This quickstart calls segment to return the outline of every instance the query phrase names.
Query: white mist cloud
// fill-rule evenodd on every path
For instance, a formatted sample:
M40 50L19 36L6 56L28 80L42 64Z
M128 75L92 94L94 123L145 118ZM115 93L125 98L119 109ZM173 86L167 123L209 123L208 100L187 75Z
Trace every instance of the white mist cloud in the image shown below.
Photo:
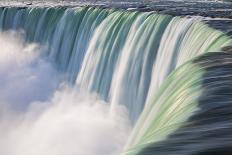
M58 78L56 78L58 74L52 67L52 65L40 58L40 49L38 45L34 44L25 44L21 34L13 32L5 32L0 34L0 87L0 103L6 103L9 105L13 105L14 108L18 108L22 109L33 101L37 100L42 101L47 99L55 89L58 85Z
M94 94L82 93L75 89L62 84L64 86L59 85L60 80L57 72L50 63L41 58L40 53L40 49L37 45L31 44L25 44L22 38L17 34L13 34L9 33L0 33L0 59L0 150L0 155L115 155L119 153L123 146L131 130L127 116L126 108L119 106L115 108L113 115L109 104L102 101Z

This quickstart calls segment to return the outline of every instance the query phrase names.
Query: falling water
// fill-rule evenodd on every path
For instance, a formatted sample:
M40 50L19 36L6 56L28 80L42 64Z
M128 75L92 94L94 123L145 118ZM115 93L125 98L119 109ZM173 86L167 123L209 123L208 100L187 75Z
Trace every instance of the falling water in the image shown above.
M48 83L33 85L29 92L36 87L44 87L54 83L46 92L47 96L37 97L32 96L27 102L26 108L21 113L25 113L26 121L16 121L18 132L11 131L8 137L4 137L0 144L4 143L5 149L0 149L4 155L15 155L14 151L7 149L12 142L12 137L16 136L22 144L14 147L15 151L21 151L23 155L32 154L58 155L75 154L95 155L102 154L119 154L129 134L131 126L134 128L123 154L149 153L150 150L160 155L165 153L165 145L169 135L174 133L183 126L188 124L188 119L198 111L202 94L207 90L207 85L202 84L203 79L212 77L204 77L215 63L201 66L212 57L195 58L198 56L213 52L221 51L222 47L231 46L232 42L231 38L222 32L214 29L202 22L203 17L181 17L147 12L131 11L112 9L104 9L95 7L1 7L0 12L0 28L2 32L19 34L21 38L16 47L20 46L21 50L13 49L17 52L25 51L24 46L34 45L39 46L39 50L31 49L39 55L24 64L19 70L27 68L32 65L37 67L31 69L34 78L40 80L42 75L48 75L48 78L41 79ZM49 69L34 75L35 71L41 68L40 64L47 64ZM106 137L110 140L109 145L103 144L97 144L100 139ZM23 151L29 144L31 140L35 146L38 142L38 147ZM61 119L54 126L61 130L56 131L50 124L57 119ZM88 141L82 135L83 130L89 130L85 133L88 138L94 137L92 141ZM40 131L47 139L46 141L36 136ZM26 130L30 131L27 136L21 136ZM59 144L64 140L68 145ZM62 130L63 125L67 125L67 129ZM114 137L111 132L119 132ZM75 145L81 144L82 150ZM27 83L27 79L18 83ZM14 108L16 101L12 101L12 105ZM90 120L90 124L82 122ZM48 126L48 132L43 126ZM28 93L23 91L22 96ZM77 148L72 151L72 146ZM16 77L20 73L15 72ZM74 135L68 133L74 131ZM36 93L43 91L39 89ZM3 77L5 72L1 72Z

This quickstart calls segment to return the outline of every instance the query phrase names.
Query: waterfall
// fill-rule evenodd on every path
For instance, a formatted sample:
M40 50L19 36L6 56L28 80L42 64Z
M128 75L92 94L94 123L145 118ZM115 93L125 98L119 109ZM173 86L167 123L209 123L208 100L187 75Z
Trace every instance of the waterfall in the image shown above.
M126 147L125 155L130 154L147 155L151 153L162 155L169 154L184 154L182 155L203 154L225 153L228 151L227 147L231 145L231 135L226 131L231 129L231 123L229 117L232 117L230 112L231 108L231 74L231 50L229 51L208 53L189 61L185 64L176 70L165 80L156 96L152 100L152 104L146 107L139 120L129 142Z
M208 27L208 26L200 21L202 19L195 17L191 18L179 17L174 17L167 15L161 15L150 12L143 13L139 12L119 11L111 9L89 8L82 7L80 8L2 8L0 25L2 30L25 30L26 40L30 42L37 42L47 47L47 55L56 63L58 68L66 74L67 80L78 85L81 89L98 93L102 99L110 102L114 107L114 104L123 104L128 108L131 120L135 122L143 109L146 101L148 103L150 99L168 75L179 66L197 55L207 52L217 51L222 47L230 44L231 42L229 38L221 32Z
M64 76L66 81L71 85L82 92L89 92L96 93L101 99L109 104L113 114L115 107L122 105L127 108L130 120L134 127L133 132L125 148L125 154L135 154L140 153L148 147L149 154L149 147L158 147L157 150L166 144L166 140L167 136L179 129L199 108L201 96L204 90L208 85L202 85L204 78L211 78L211 76L204 77L212 67L221 65L213 62L208 64L214 52L221 51L222 47L232 46L232 39L222 32L214 29L210 27L202 21L203 17L178 17L160 14L153 12L145 12L110 9L106 9L94 7L22 7L2 7L0 10L0 31L19 31L26 37L25 42L30 43L37 43L43 46L43 53L50 61L54 62L55 66ZM198 56L207 54L212 52L211 56L199 58ZM156 142L165 141L159 146ZM223 56L231 54L225 53Z

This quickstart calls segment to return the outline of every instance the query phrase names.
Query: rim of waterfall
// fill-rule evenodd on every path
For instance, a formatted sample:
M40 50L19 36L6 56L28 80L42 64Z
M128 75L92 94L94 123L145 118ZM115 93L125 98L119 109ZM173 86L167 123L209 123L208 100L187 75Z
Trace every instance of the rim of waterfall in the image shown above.
M25 7L40 6L44 7L49 6L61 6L68 7L87 6L85 5L92 6L96 6L110 8L114 8L131 10L148 11L154 11L158 13L167 14L178 16L198 15L200 16L218 18L227 18L231 19L232 17L231 10L232 12L232 3L227 1L209 0L152 0L146 0L142 1L136 0L124 0L126 1L118 0L112 0L110 1L104 0L50 0L44 1L46 0L3 0L0 2L0 6L5 7L10 6Z
M113 0L109 1L103 0L81 0L77 1L73 0L50 0L46 1L42 0L14 0L10 1L8 0L4 0L0 2L0 7L69 7L67 8L87 6L91 7L108 8L120 9L130 11L153 12L160 14L164 14L176 16L200 16L205 18L201 19L212 27L230 35L232 35L232 3L228 1L210 0L183 0L179 1L175 0L146 0L148 1L128 0L124 1L118 0Z

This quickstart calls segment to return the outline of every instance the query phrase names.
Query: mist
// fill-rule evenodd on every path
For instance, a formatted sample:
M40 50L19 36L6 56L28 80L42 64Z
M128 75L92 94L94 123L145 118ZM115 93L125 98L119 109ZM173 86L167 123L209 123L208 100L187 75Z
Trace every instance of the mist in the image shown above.
M74 86L67 85L61 74L43 53L44 49L41 45L30 43L26 43L21 33L11 32L4 32L0 34L0 86L0 154L3 155L114 155L119 153L126 141L131 129L126 108L119 105L112 110L109 103L102 101L97 94L81 91Z

